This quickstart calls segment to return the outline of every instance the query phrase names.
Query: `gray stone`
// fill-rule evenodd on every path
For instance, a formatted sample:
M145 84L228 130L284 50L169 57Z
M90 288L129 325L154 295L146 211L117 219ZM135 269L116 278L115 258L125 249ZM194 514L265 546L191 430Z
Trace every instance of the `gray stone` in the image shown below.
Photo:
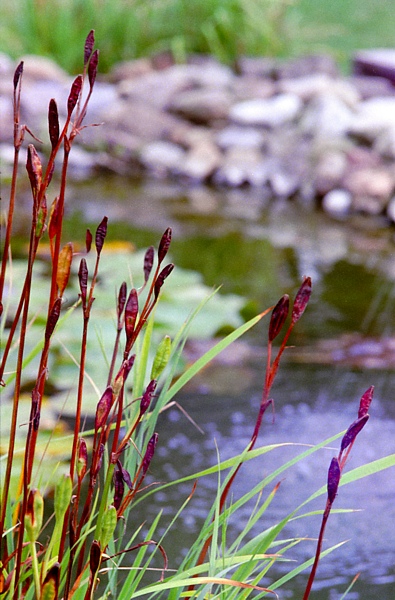
M374 215L380 214L388 203L395 188L395 181L394 176L389 170L381 168L377 169L364 168L353 170L346 174L343 180L344 188L352 194L353 200L353 209L359 211Z
M325 54L323 55L311 55L301 56L294 59L288 60L278 64L276 71L276 77L280 79L304 77L316 73L324 73L334 78L339 75L339 71L335 61L330 55Z
M395 158L395 121L394 124L383 131L378 135L374 143L373 147L378 153L387 158L394 160Z
M357 92L362 100L368 100L372 98L378 97L395 96L395 88L387 78L372 76L370 77L353 75L349 79L349 83Z
M284 93L291 93L296 95L306 102L319 96L329 95L337 98L343 102L351 108L355 107L360 99L359 95L355 88L348 82L341 79L334 79L323 73L314 73L314 74L294 79L286 79L278 82L278 91Z
M177 165L177 172L181 175L185 176L189 179L199 182L206 181L220 165L222 158L221 154L215 145L212 143L203 142L192 147L186 154L185 158Z
M322 206L325 211L330 214L338 216L342 216L348 214L351 208L352 204L352 196L350 192L346 190L342 189L334 189L325 194L322 201Z
M262 186L267 182L270 171L270 165L262 156L259 152L252 148L232 147L226 152L222 166L218 169L214 177L214 181L222 185L227 185L233 187L238 187L245 184L249 184L253 186Z
M23 76L25 81L28 79L35 82L40 81L45 81L53 83L55 82L62 85L67 85L71 79L69 75L52 60L44 56L30 55L26 55L20 60L23 60L24 64Z
M233 146L248 148L261 148L265 141L265 136L263 132L255 128L251 127L232 126L232 125L221 130L216 136L216 141L221 149L225 150Z
M194 123L201 124L207 124L227 118L231 104L231 96L225 89L221 88L218 89L210 87L211 88L201 88L190 90L182 91L170 100L167 106L168 110Z
M395 197L392 197L389 202L387 206L386 212L387 216L393 224L394 222L395 224Z
M153 173L156 177L164 177L177 171L181 161L183 161L185 155L185 151L177 145L170 142L162 141L157 141L146 144L140 152L140 159L143 165Z
M341 181L345 173L347 165L347 158L344 152L334 149L328 149L322 153L314 169L314 184L317 194L322 196L337 186Z
M247 100L269 98L275 94L277 90L277 84L268 78L260 78L252 76L242 76L240 77L235 77L232 82L231 89L235 99L235 102L239 102Z
M380 49L364 50L360 50L354 55L353 66L354 73L361 75L369 75L384 77L395 83L395 48L378 48Z
M115 83L119 83L126 80L132 80L147 74L151 72L153 69L151 62L148 58L139 58L139 59L121 62L114 66L108 77L109 81Z
M300 186L300 181L297 173L280 165L272 167L269 174L268 179L271 188L275 197L284 199L292 197L298 190Z
M360 103L357 111L350 124L349 131L353 135L368 141L373 142L377 136L388 128L395 126L395 97L385 97L383 98L373 98Z
M321 95L313 99L306 109L300 123L302 131L309 134L315 138L326 139L333 139L345 136L350 127L353 117L353 113L347 105L335 95L330 93Z
M302 108L302 101L295 94L282 94L266 100L264 99L256 99L235 104L231 109L229 115L231 120L237 123L249 126L256 126L277 127L294 120L299 114Z

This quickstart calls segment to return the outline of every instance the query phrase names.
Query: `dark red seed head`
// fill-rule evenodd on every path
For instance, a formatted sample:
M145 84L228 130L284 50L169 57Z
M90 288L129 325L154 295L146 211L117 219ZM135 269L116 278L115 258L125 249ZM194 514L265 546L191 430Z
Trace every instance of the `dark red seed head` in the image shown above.
M172 234L172 232L171 228L167 228L162 237L158 248L158 260L160 265L163 260L164 260L165 256L166 256L170 246Z
M98 65L99 57L99 51L97 50L96 49L93 53L91 58L89 62L88 71L88 77L91 90L92 89L94 85L96 78Z
M350 425L342 439L341 446L341 453L354 441L356 437L363 428L369 419L369 414L365 414L365 415L361 417L356 420Z
M80 265L78 274L81 296L81 298L84 305L85 305L87 294L88 271L86 260L83 257L80 262Z
M328 498L329 502L332 504L335 499L340 481L341 471L338 459L337 457L333 457L328 472L327 488Z
M144 476L146 473L148 469L152 459L154 455L155 449L158 439L158 434L154 433L148 443L146 452L143 459L142 466L142 475Z
M146 412L150 405L152 398L153 395L155 391L157 384L156 380L151 380L146 389L142 397L140 404L140 416L141 416Z
M85 246L86 244L86 252L89 253L91 248L93 237L91 232L89 228L86 231Z
M68 98L67 107L67 111L68 117L70 117L76 105L79 98L81 92L83 79L81 75L78 75L75 79L71 87L70 93Z
M90 550L90 569L93 574L96 574L100 566L101 560L101 552L100 545L98 541L94 540L92 543Z
M48 342L54 330L60 315L61 305L62 301L61 298L57 298L54 302L49 315L47 322L45 333L45 338Z
M128 341L129 341L134 332L136 321L138 314L139 309L138 298L137 290L133 287L129 294L129 296L125 308L125 327L126 337Z
M288 315L289 309L289 297L286 293L278 302L274 308L272 312L269 327L268 337L270 342L271 342L277 337L281 330L283 326Z
M105 424L112 405L113 395L113 388L110 386L108 386L97 404L95 420L95 429L96 431Z
M14 73L13 83L14 87L14 89L15 91L17 87L20 79L22 75L24 66L24 62L22 60L18 65Z
M95 40L94 34L94 30L91 30L88 34L85 41L84 50L84 66L87 64L92 54L94 46Z
M118 320L120 319L124 309L126 301L127 291L127 286L126 282L123 282L120 287L118 295L118 299L117 310Z
M166 278L170 275L174 268L174 264L170 263L170 264L165 266L159 274L155 282L154 289L154 294L156 300L158 296L160 291L160 290L163 285Z
M153 246L152 246L147 249L147 250L145 254L144 261L144 281L147 282L149 278L150 274L152 270L154 258L154 253L155 251Z
M367 414L370 407L371 402L372 402L374 390L374 386L371 386L365 391L360 400L360 402L358 414L358 418L360 418L366 415Z
M105 238L107 234L107 230L108 218L105 216L102 220L97 229L96 232L95 240L96 248L97 255L99 256L102 250Z
M59 122L57 105L55 100L51 99L49 104L48 117L49 135L51 143L53 149L55 148L58 142L59 138Z
M299 289L296 295L292 311L292 323L295 324L300 318L304 312L310 298L312 289L310 277L304 277L302 284Z

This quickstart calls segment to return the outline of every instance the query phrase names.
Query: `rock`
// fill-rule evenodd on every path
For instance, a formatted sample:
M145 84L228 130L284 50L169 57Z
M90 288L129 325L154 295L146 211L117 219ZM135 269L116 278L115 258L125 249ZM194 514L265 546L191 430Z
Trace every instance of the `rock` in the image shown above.
M323 196L335 188L342 181L347 165L347 158L344 152L334 149L328 149L323 152L316 165L314 171L314 184L316 192L319 196Z
M395 96L395 88L387 78L373 76L367 77L354 75L348 79L349 83L357 92L362 100L368 100L372 98L378 97Z
M75 145L70 153L68 162L70 175L75 180L82 180L91 178L93 176L96 165L97 165L95 153L89 152L83 149L82 147Z
M197 182L202 182L207 180L221 164L222 156L215 144L206 141L195 145L187 152L185 157L177 167L177 172L181 175L186 176L187 178Z
M259 78L251 76L244 76L242 77L235 77L232 82L231 90L236 102L240 102L246 100L270 98L272 96L276 93L277 87L276 83L267 78Z
M225 154L223 163L214 176L214 181L219 184L234 187L238 187L244 184L249 184L253 186L262 186L267 182L270 171L270 165L256 149L240 147L231 147Z
M145 145L142 149L140 155L140 159L143 165L156 176L162 178L177 171L180 163L184 159L185 151L177 145L170 142L162 141L155 141Z
M274 128L294 120L298 115L302 108L302 101L295 94L281 94L269 99L256 99L235 104L231 109L229 113L230 120L243 125L252 126L264 126Z
M276 78L280 79L284 79L304 77L316 73L322 73L328 75L333 78L336 78L339 74L338 68L333 58L328 55L307 55L279 63L275 71Z
M13 107L11 99L9 96L0 96L0 143L13 143Z
M147 58L141 58L133 60L127 61L119 63L113 68L108 77L109 81L113 83L118 83L122 82L126 80L132 80L138 78L151 72L153 68L151 61Z
M231 98L229 92L222 88L217 89L211 88L201 88L190 90L182 91L169 101L167 108L169 111L193 123L205 125L214 122L226 119L228 115L231 104Z
M391 48L381 48L383 49L361 50L356 53L353 60L353 70L355 74L359 75L384 77L395 84L395 49Z
M393 224L394 222L395 224L395 197L392 197L389 202L387 206L386 212L387 216Z
M21 59L24 63L23 77L25 82L28 79L35 82L42 81L50 82L51 84L55 82L62 85L68 85L71 81L71 77L52 60L44 56L30 55L26 55Z
M355 107L360 99L359 95L355 88L349 83L341 79L334 79L323 73L315 73L310 75L293 79L286 79L279 81L277 86L279 92L295 94L305 102L312 100L318 96L322 97L328 95L335 97L351 108Z
M380 97L371 99L360 103L355 115L350 124L349 129L349 133L356 137L369 142L373 142L377 136L388 128L395 126L395 97Z
M393 125L387 128L378 135L375 141L373 146L374 150L384 157L394 161L395 157L395 122Z
M328 140L345 136L349 129L353 118L353 113L347 105L335 95L329 93L327 94L319 95L310 102L303 115L300 122L301 130L315 138L324 139Z
M300 185L300 181L297 173L279 164L278 165L274 164L271 168L268 177L268 181L275 197L284 199L292 197L298 190Z
M237 69L239 74L243 76L247 76L255 78L273 78L276 70L278 60L267 57L239 57L237 64Z
M216 136L216 142L223 151L233 146L248 148L261 148L265 141L265 136L263 132L252 127L243 127L230 125L221 130Z
M350 211L352 204L352 196L350 192L346 190L342 189L334 189L325 194L322 201L322 206L325 211L330 214L337 216L342 216L346 215Z
M359 211L374 215L380 214L388 203L395 188L395 182L393 174L388 170L382 168L376 169L364 168L366 169L356 169L346 174L343 180L344 188L350 192L353 198L353 209Z

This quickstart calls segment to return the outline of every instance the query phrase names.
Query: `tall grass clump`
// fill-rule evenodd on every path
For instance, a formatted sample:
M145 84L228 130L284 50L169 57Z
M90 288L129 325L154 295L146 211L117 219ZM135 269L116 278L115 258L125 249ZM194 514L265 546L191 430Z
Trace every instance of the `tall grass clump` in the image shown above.
M106 241L108 223L105 215L93 234L87 229L83 251L76 252L71 243L63 244L62 233L69 156L76 136L86 127L85 120L97 73L99 55L92 30L85 40L82 74L74 78L68 98L65 123L59 123L57 101L50 99L48 111L49 152L46 161L32 143L26 149L26 169L31 188L31 225L25 272L20 297L14 297L12 285L13 214L17 196L18 169L26 135L34 136L30 128L19 120L23 77L23 62L17 66L14 77L14 165L1 268L0 293L4 340L0 368L1 385L8 389L12 406L7 439L1 458L1 539L0 594L1 600L39 600L111 598L126 600L143 596L169 598L260 598L275 591L308 567L312 567L304 598L309 596L320 557L335 548L322 550L323 535L341 480L350 482L395 464L393 455L343 475L350 448L367 421L373 387L362 396L357 420L344 432L308 448L231 502L231 488L244 463L290 444L256 447L265 413L273 404L271 392L289 337L307 307L311 293L311 279L305 276L292 304L287 294L278 303L247 322L218 343L180 375L180 359L191 323L201 306L182 325L172 341L166 334L157 346L153 334L156 307L174 267L168 258L172 235L170 227L163 234L156 249L151 245L144 255L142 285L137 288L131 282L120 281L114 304L113 350L103 363L107 381L99 392L93 422L87 425L83 408L87 379L86 367L91 322L99 287L101 257ZM149 480L158 443L157 420L181 388L215 356L269 313L266 366L261 401L249 444L241 454L182 479L159 484ZM325 507L315 557L265 586L263 582L274 562L287 560L286 554L300 539L280 540L285 525L312 499L326 492L323 487L278 523L264 522L265 510L274 501L282 471L342 436L340 452L330 463ZM66 327L71 312L78 312L81 318L77 387L66 402L73 405L73 427L71 435L61 436L67 451L66 470L57 469L46 478L48 446L40 444L46 388L57 331ZM177 518L193 496L197 479L217 473L218 492L193 545L180 566L169 565L166 550L166 531L160 534L161 507L151 523L139 524L133 519L135 506L151 508L153 492L190 480L192 489L168 527L177 527ZM35 287L39 248L46 242L49 248L46 280L48 303L44 312L31 314L32 291ZM235 541L227 537L227 521L252 499L258 499L251 518ZM77 273L78 299L70 305L66 301L75 260L79 260ZM56 163L59 170L59 189L53 203L47 204ZM22 389L30 387L29 418L21 422L23 411ZM21 469L15 470L18 456L22 456ZM35 367L33 381L25 376ZM49 488L53 494L53 501L43 491ZM147 578L148 573L157 575L154 583ZM95 359L100 361L100 354L94 346ZM122 271L122 265L114 264L114 269ZM259 525L260 534L252 534Z

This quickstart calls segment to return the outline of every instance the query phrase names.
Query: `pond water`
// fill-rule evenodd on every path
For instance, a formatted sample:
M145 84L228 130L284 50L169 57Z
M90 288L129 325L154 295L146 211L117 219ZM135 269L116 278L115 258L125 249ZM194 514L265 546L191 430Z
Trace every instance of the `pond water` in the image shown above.
M258 443L263 444L289 442L314 444L345 429L355 419L360 396L370 384L376 386L370 421L353 448L348 469L395 452L395 279L394 232L380 221L359 217L347 222L336 221L312 207L294 202L273 204L256 190L216 191L200 188L185 190L176 185L146 182L137 185L114 177L88 185L71 185L65 238L83 239L87 223L94 228L105 214L109 217L109 238L130 240L140 248L155 244L166 227L173 227L171 258L179 266L201 272L207 285L222 285L222 292L242 294L248 301L246 312L251 315L275 303L283 293L295 294L304 274L313 278L313 297L291 340L295 348L288 352L272 391L276 408L275 421L267 415ZM204 432L195 428L175 406L164 414L159 424L160 443L151 469L155 481L169 481L213 465L217 460L217 447L222 460L244 450L250 438L260 398L264 368L266 321L249 333L245 343L237 344L222 361L209 367L177 400ZM364 511L331 515L326 534L325 547L344 540L349 541L320 562L313 599L332 600L340 598L357 572L362 574L347 598L351 600L395 600L395 473L393 469L341 488L334 507ZM278 493L254 533L275 523L326 482L327 468L335 449L323 449L280 475L281 484ZM163 542L171 562L177 562L191 543L215 496L216 480L201 479L190 504ZM235 498L304 448L297 447L275 451L243 466L236 481ZM191 492L191 483L156 495L152 515L162 505L166 522ZM316 537L321 519L316 516L290 522L283 537ZM301 574L280 591L280 598L302 598L307 575ZM314 555L315 542L310 539L291 549L287 555L298 563ZM230 525L229 536L234 539L248 520L250 507ZM266 585L289 569L289 564L270 572ZM308 507L310 511L324 508L323 496ZM263 498L271 491L277 479L264 490ZM150 515L135 515L138 523ZM204 351L199 347L190 347L190 352Z

